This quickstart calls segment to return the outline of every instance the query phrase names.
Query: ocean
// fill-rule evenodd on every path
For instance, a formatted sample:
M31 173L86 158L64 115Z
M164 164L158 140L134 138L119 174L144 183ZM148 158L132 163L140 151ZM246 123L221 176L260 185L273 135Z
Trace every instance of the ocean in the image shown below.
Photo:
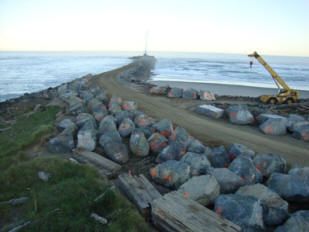
M88 74L97 74L117 68L130 63L129 57L141 54L140 52L0 52L0 101L4 101L8 99L17 97L24 94L38 91L64 83ZM251 69L249 63L252 59L245 55L233 54L184 53L153 52L149 55L154 55L157 59L156 67L153 72L152 80L169 81L178 81L228 84L263 87L276 87L270 75L259 62L255 60ZM269 64L285 81L292 88L303 90L309 90L309 57L262 56Z

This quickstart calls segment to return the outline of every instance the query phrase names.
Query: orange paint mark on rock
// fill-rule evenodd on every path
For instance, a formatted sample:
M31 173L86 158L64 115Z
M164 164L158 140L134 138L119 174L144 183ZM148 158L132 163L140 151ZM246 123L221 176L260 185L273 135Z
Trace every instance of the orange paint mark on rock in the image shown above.
M221 216L222 214L222 208L223 207L219 206L216 211L217 215Z
M188 198L190 196L189 193L184 193L184 196Z
M236 112L231 112L230 115L231 118L236 118L237 114Z
M228 156L230 160L234 160L237 156L236 154L229 154Z
M154 168L150 170L150 173L152 177L155 177L156 175L156 169Z
M168 131L161 131L161 134L166 137L170 136L170 132Z
M101 104L100 109L105 109L105 107L106 106L102 105Z
M262 167L259 165L255 165L255 166L259 173L262 173L263 171Z
M269 134L272 134L273 132L273 128L270 126L265 126L264 129L265 132Z
M305 132L302 132L301 134L304 141L309 141L309 133Z
M247 179L244 177L241 178L243 182L246 182Z

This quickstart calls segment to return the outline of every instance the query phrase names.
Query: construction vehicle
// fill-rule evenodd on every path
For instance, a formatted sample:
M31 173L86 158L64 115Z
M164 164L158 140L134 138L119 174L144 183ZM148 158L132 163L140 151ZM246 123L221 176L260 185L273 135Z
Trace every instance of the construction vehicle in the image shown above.
M278 88L278 92L277 95L263 95L259 97L261 102L270 104L285 103L289 104L297 102L299 97L299 92L293 89L289 88L289 87L277 73L271 68L257 52L248 55L249 57L253 57L257 59L265 68L271 75L274 81Z

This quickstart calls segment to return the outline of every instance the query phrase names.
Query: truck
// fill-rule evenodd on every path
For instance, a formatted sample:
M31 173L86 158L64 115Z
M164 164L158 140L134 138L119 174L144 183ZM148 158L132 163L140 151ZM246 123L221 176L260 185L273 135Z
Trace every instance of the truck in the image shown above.
M275 104L282 103L289 104L298 102L299 97L299 93L297 90L291 89L277 73L269 66L266 62L257 52L252 52L254 53L247 55L250 57L256 58L264 67L271 75L278 89L278 91L277 95L263 95L259 97L260 101L264 103L271 104Z

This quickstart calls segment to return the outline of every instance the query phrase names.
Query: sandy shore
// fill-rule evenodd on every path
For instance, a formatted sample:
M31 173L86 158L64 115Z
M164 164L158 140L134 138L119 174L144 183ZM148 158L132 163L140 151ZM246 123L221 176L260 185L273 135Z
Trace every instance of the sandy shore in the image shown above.
M219 84L207 83L185 82L169 81L148 81L151 83L160 86L164 86L168 85L171 87L180 87L186 89L193 88L199 90L208 90L218 95L244 96L255 97L257 97L261 95L272 94L276 94L278 89L272 88L255 87L236 85ZM309 98L309 91L301 90L300 91L300 98Z

